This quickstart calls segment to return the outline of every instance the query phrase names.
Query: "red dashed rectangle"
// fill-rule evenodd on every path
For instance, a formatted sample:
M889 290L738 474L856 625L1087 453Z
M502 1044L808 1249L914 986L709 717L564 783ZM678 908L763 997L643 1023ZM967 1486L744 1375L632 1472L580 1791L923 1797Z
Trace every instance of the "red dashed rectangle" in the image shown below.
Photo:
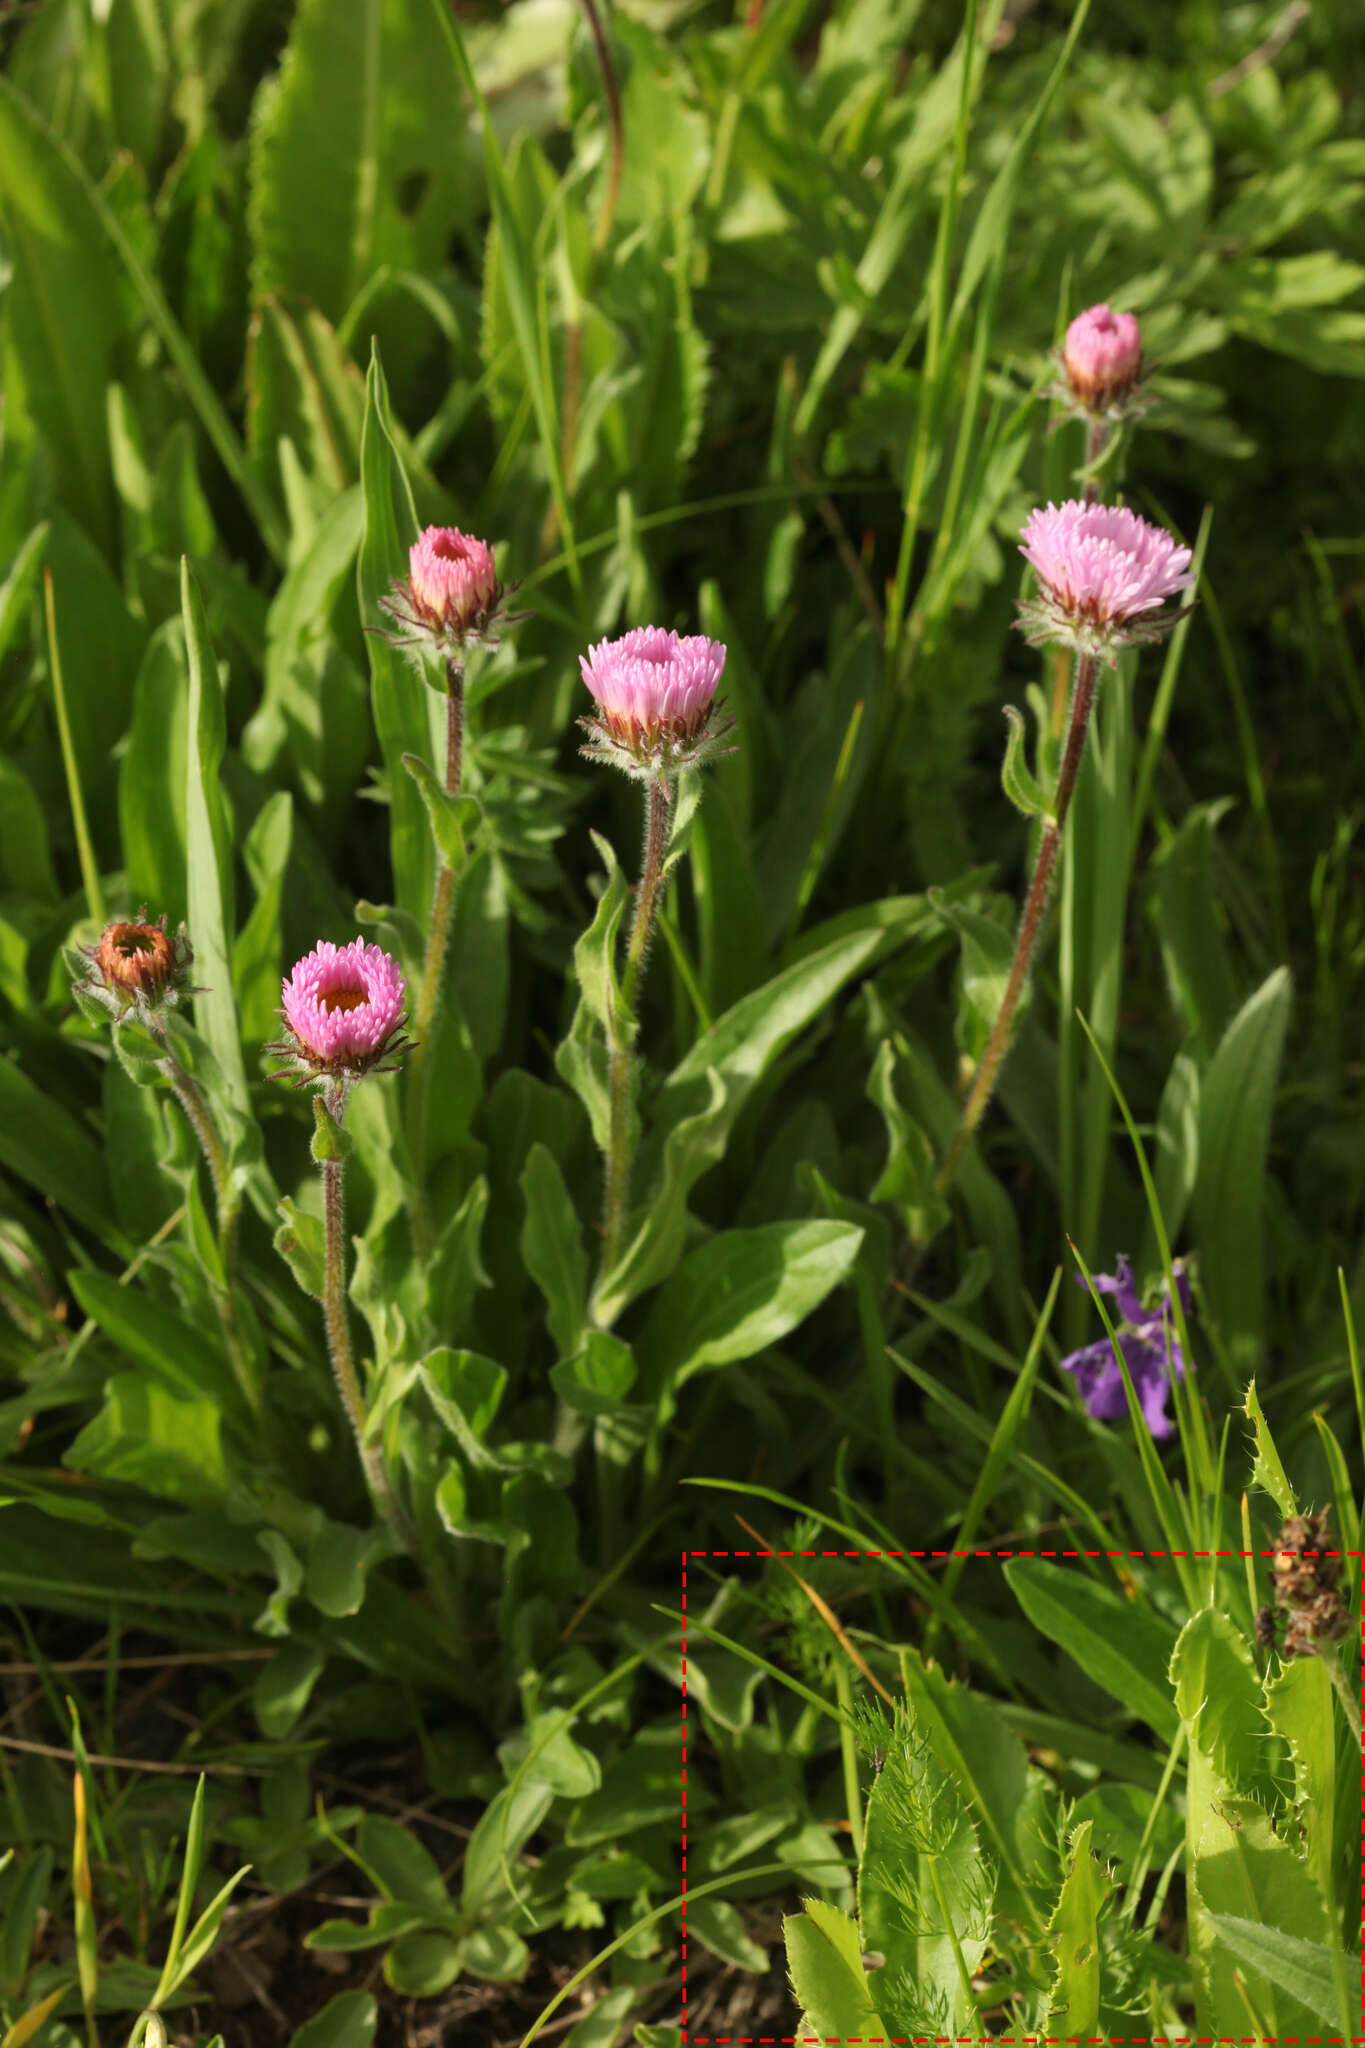
M681 1829L681 1964L682 2048L1346 2048L1365 2043L1365 1882L1362 1886L1361 2032L1354 2036L1290 2037L1256 2036L1044 2036L1040 2035L860 2037L689 2035L687 2026L688 1964L686 1904L688 1845L688 1715L687 1616L688 1567L690 1560L759 1561L774 1559L910 1559L933 1563L956 1559L1134 1560L1271 1558L1298 1554L1360 1559L1365 1552L1216 1551L975 1549L684 1550L681 1557L682 1666ZM1363 1722L1365 1718L1365 1574L1361 1575L1359 1685ZM1361 1764L1362 1841L1365 1845L1365 1742L1363 1738Z

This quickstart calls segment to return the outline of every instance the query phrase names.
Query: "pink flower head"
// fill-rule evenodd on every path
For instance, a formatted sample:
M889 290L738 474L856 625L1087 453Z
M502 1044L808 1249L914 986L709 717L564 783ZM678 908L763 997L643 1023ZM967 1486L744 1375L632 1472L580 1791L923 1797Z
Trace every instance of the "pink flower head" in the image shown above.
M266 1049L286 1054L303 1081L350 1082L380 1068L380 1061L400 1050L406 980L391 957L377 945L358 937L342 948L324 940L297 962L282 987L282 1013L287 1031L285 1041Z
M1063 351L1063 362L1070 395L1081 410L1102 415L1120 405L1138 383L1142 366L1142 346L1138 319L1130 313L1116 313L1105 303L1082 312L1068 326Z
M592 647L579 661L583 679L596 701L600 716L580 719L592 743L582 751L591 758L605 757L643 779L699 764L711 752L732 721L713 731L710 725L727 649L704 635L681 636L675 631L648 625Z
M505 591L497 575L492 549L483 541L463 534L456 528L428 526L410 548L408 580L395 580L389 593L378 600L380 606L401 628L396 635L380 635L411 654L425 675L429 659L445 665L447 688L462 668L466 643L486 639L495 619L527 616L500 613Z
M410 549L410 588L415 606L434 628L461 634L475 627L493 609L501 592L492 551L483 541L463 535L457 528L427 527Z
M1129 642L1157 638L1174 622L1174 612L1159 613L1166 601L1195 583L1188 570L1192 552L1127 508L1074 500L1032 511L1022 530L1021 551L1039 576L1039 596L1019 606L1022 625L1032 645L1059 642L1114 661L1118 648Z

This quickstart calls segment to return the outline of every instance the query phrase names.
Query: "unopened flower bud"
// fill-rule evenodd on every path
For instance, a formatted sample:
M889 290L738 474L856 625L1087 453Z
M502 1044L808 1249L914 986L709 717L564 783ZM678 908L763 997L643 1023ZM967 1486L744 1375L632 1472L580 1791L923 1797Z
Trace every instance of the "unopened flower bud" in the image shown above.
M703 635L679 636L676 631L650 626L631 630L616 640L601 642L579 660L583 679L596 701L599 715L578 720L590 738L582 752L589 758L607 760L640 780L674 773L703 762L733 725L733 719L713 727L717 688L727 656L724 645Z
M1078 408L1102 416L1120 407L1138 384L1142 368L1142 349L1139 323L1132 313L1117 313L1104 304L1089 308L1074 319L1067 328L1062 359L1070 393Z
M184 995L196 992L189 988L189 971L193 961L193 952L183 922L175 934L168 933L165 912L158 921L149 922L145 904L136 919L108 923L97 944L79 949L91 966L87 976L73 985L73 993L92 999L115 1018L132 1006L147 1010L173 1005Z
M442 661L460 663L466 644L488 638L489 629L498 617L505 592L497 574L492 549L483 541L462 533L457 528L427 527L410 549L408 579L394 582L391 593L379 599L380 607L403 628L390 642L415 654L420 661L429 656Z
M350 1083L370 1073L393 1071L394 1056L407 1048L403 1036L405 979L393 959L378 946L358 938L342 948L323 941L297 963L281 988L285 1039L263 1048L287 1061L275 1077L292 1072L299 1076L296 1085Z

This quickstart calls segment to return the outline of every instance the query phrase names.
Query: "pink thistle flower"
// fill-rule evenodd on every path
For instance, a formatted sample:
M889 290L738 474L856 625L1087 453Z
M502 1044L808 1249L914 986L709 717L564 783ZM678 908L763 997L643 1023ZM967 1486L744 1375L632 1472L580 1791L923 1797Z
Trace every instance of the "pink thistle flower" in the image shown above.
M670 775L699 763L718 750L717 743L732 727L732 719L713 729L710 721L717 707L716 692L726 661L726 646L703 635L681 636L675 631L648 625L590 647L579 663L583 679L596 701L600 716L579 719L591 742L581 750L588 758L607 759L639 779Z
M1083 311L1068 325L1063 350L1063 363L1069 392L1078 409L1100 416L1120 409L1138 382L1142 371L1142 347L1139 323L1132 313L1116 313L1105 303Z
M499 614L505 590L496 573L493 551L486 543L452 528L429 526L410 547L408 580L394 580L390 593L378 600L380 607L399 624L400 632L388 637L392 644L412 653L421 668L428 657L459 667L467 642L490 639L489 628L500 615L510 622L513 615Z
M410 549L410 587L415 606L434 628L462 633L474 627L494 607L501 592L492 551L483 541L462 534L457 528L427 527Z
M390 954L359 937L342 948L324 940L298 962L282 986L282 1012L287 1037L265 1049L285 1056L289 1064L278 1072L296 1071L301 1077L298 1084L352 1082L373 1071L392 1071L384 1062L407 1046L401 1035L406 981Z
M1031 644L1063 643L1083 654L1104 656L1112 665L1122 645L1159 638L1175 622L1176 612L1160 612L1167 600L1195 583L1189 571L1191 551L1129 509L1074 500L1032 511L1022 530L1021 550L1039 578L1038 597L1019 604L1020 622Z

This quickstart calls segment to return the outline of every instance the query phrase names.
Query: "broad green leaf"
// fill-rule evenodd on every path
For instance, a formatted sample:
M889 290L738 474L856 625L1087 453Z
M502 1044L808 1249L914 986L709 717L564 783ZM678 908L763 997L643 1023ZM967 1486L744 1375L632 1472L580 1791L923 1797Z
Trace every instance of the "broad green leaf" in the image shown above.
M459 1940L458 1957L461 1969L486 1981L507 1982L520 1980L526 1973L531 1961L528 1946L510 1926L492 1924L475 1928Z
M85 530L63 508L54 512L45 552L51 574L62 670L76 763L95 846L104 862L115 866L115 751L127 730L136 680L146 644L145 628L132 616L115 576Z
M1091 1851L1092 1824L1087 1820L1072 1833L1069 1846L1070 1864L1048 1932L1053 1948L1057 1974L1043 2032L1084 2039L1099 2030L1101 1969L1098 1921L1109 1886L1103 1865Z
M582 1414L594 1416L612 1414L628 1396L638 1373L631 1347L604 1330L588 1329L584 1336L582 1348L568 1357L562 1358L551 1368L550 1383L567 1406Z
M67 1281L80 1305L124 1356L164 1385L171 1394L192 1401L212 1400L238 1416L244 1415L242 1399L215 1328L206 1331L135 1284L127 1284L91 1267L72 1271Z
M292 1635L260 1670L253 1686L252 1703L262 1734L270 1741L280 1741L293 1730L304 1711L325 1663L325 1651L321 1643Z
M303 1590L321 1612L335 1619L357 1613L364 1602L367 1569L383 1546L384 1539L374 1531L329 1521L318 1533L307 1555Z
M467 207L466 124L455 105L436 22L427 8L407 0L305 0L293 15L290 36L278 73L261 96L252 130L250 163L253 290L259 299L280 292L311 301L336 325L381 266L430 274L438 272ZM386 355L402 345L393 367L404 385L410 381L427 340L402 306L370 313L366 331L377 325Z
M1332 1954L1327 1947L1231 1914L1210 1913L1207 1920L1218 1942L1240 1963L1263 1976L1316 2019L1334 2028L1347 2023L1343 2018Z
M1128 1601L1115 1590L1078 1569L1038 1560L1013 1559L1004 1566L1006 1579L1029 1620L1070 1655L1088 1676L1130 1711L1142 1717L1161 1739L1170 1741L1178 1731L1179 1719L1166 1679L1175 1637L1173 1626L1139 1601Z
M1199 1169L1193 1200L1193 1220L1199 1249L1201 1289L1239 1379L1258 1366L1263 1342L1266 1265L1264 1243L1267 1163L1272 1111L1291 998L1290 972L1282 967L1271 974L1228 1025L1204 1079L1201 1104Z
M1295 1805L1306 1832L1306 1855L1330 1916L1334 1907L1333 1832L1337 1793L1336 1766L1336 1710L1334 1689L1322 1656L1298 1658L1282 1664L1276 1674L1265 1681L1265 1717L1286 1744L1292 1769Z
M288 2048L372 2048L378 2017L377 2002L371 1993L361 1990L341 1992L292 2034Z
M243 849L243 862L257 894L253 907L233 946L233 977L240 1009L242 1035L247 1045L257 1048L277 1035L282 973L282 911L293 836L293 797L286 789L269 796L249 829Z
M434 1930L422 1930L401 1936L385 1956L383 1968L386 1983L395 1991L406 1997L432 1997L447 1989L459 1974L461 1966L460 1943L453 1935Z
M144 1376L122 1372L106 1381L102 1409L81 1431L62 1458L68 1467L132 1485L193 1508L225 1493L229 1476L221 1445L219 1408L209 1399L182 1399Z
M732 1967L756 1974L766 1974L770 1966L769 1953L749 1936L737 1910L729 1901L713 1897L698 1900L688 1908L688 1933L703 1947Z
M1187 1908L1197 2030L1214 2034L1242 2033L1247 2025L1246 2007L1238 1993L1237 1978L1243 1976L1258 2020L1270 2037L1317 2035L1322 2021L1316 2005L1306 2005L1265 1971L1264 1963L1250 1967L1217 1937L1215 1916L1229 1916L1254 1923L1268 1956L1277 1934L1311 1944L1325 1944L1327 1925L1322 1899L1312 1875L1288 1841L1274 1834L1266 1811L1254 1801L1238 1798L1221 1778L1204 1751L1191 1749L1187 1778Z
M465 1908L483 1909L506 1895L505 1860L514 1871L517 1854L543 1822L556 1796L551 1787L525 1779L520 1784L498 1793L483 1812L467 1844L463 1868L462 1898Z
M77 1120L56 1102L43 1095L12 1059L0 1057L0 1166L32 1186L107 1243L126 1249L126 1241L114 1225L105 1162L99 1149Z
M1202 1065L1210 1058L1236 1007L1236 990L1214 875L1215 830L1230 804L1224 799L1194 806L1172 836L1154 852L1150 868L1155 922L1171 992Z
M387 387L377 348L372 355L367 382L361 464L366 526L358 560L358 593L370 662L373 718L387 772L390 810L390 839L396 904L425 930L437 865L429 825L419 792L401 764L405 752L430 760L444 759L445 701L423 683L404 656L382 637L394 628L377 603L395 579L406 578L408 549L418 532L417 516L391 428Z
M526 1209L521 1241L525 1267L547 1302L547 1322L562 1359L569 1359L578 1351L585 1328L588 1267L580 1227L558 1163L547 1147L538 1143L531 1148L520 1182Z
M362 1861L389 1899L417 1907L440 1918L449 1918L453 1910L439 1867L415 1835L397 1821L369 1812L361 1821L355 1844Z
M803 1913L783 1917L783 1934L791 1983L798 2003L818 2033L830 2040L886 2038L888 2031L875 2009L862 1960L862 1947L857 1926L851 1916L813 1897L805 1900Z
M862 1230L840 1222L817 1221L786 1223L723 1233L688 1256L657 1296L638 1346L654 1385L676 1386L699 1371L751 1356L789 1333L851 1274L863 1236Z
M22 378L24 398L50 449L60 498L107 554L113 541L113 512L104 391L124 321L115 263L84 177L36 113L7 80L0 80L0 189L12 273L5 296L10 359Z
M1170 1671L1176 1706L1187 1727L1190 1742L1210 1757L1220 1779L1239 1792L1260 1798L1267 1806L1274 1800L1274 1779L1269 1757L1261 1687L1250 1646L1235 1626L1219 1609L1207 1608L1192 1616L1180 1633L1172 1655Z

